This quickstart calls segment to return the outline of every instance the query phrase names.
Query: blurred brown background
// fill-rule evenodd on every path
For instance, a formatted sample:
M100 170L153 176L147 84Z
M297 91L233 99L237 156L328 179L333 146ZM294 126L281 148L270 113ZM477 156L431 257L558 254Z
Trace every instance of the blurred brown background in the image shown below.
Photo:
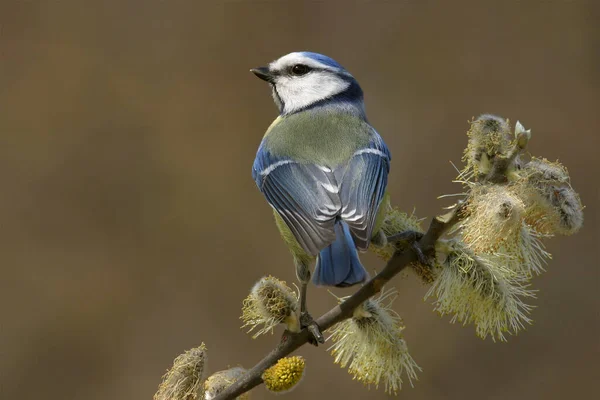
M424 370L414 389L407 386L399 396L405 399L529 399L599 398L600 317L598 247L600 84L600 7L593 1L476 2L468 4L408 1L347 3L297 2L286 5L276 1L211 3L168 1L4 1L0 2L0 286L0 398L5 399L151 399L163 373L181 351L205 342L209 348L211 372L240 363L248 368L273 346L278 336L253 340L239 329L241 302L253 282L266 273L291 281L295 279L291 260L274 227L270 209L251 180L250 168L262 134L276 114L267 86L247 71L293 50L312 50L332 56L353 73L364 87L369 118L386 140L394 156L390 188L395 205L424 217L433 215L445 204L435 196L457 191L451 161L459 164L470 117L492 111L533 129L532 153L565 162L587 208L585 228L577 235L547 242L553 257L547 272L533 282L539 292L531 328L505 343L478 340L472 326L451 325L421 299L427 290L411 274L394 282L400 294L395 307L407 323L406 338L413 356ZM305 382L286 398L386 398L382 391L368 391L332 362L324 348L305 347L298 352L309 360ZM328 291L312 289L308 298L314 315L335 304ZM369 254L364 262L373 269L382 265ZM255 400L269 397L262 387L254 392Z

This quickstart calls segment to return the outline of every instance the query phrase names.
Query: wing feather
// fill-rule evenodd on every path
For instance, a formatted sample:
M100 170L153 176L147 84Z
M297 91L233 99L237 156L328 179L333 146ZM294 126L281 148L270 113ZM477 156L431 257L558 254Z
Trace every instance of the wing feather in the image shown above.
M341 208L341 202L338 194L339 186L332 170L328 168L311 164L300 163L287 159L274 158L261 146L254 164L253 175L257 184L269 203L279 214L290 229L303 249L312 255L316 255L335 240L334 222Z
M377 135L367 148L357 151L350 161L345 169L341 182L340 196L343 206L341 212L341 217L349 226L357 248L364 251L368 248L378 210L386 189L391 157L387 148L379 136Z

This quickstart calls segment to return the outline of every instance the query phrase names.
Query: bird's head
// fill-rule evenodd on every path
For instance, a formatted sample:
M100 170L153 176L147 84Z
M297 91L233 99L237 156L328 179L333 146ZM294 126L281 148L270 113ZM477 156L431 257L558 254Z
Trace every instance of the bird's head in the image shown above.
M345 105L354 104L362 110L362 91L353 76L334 60L326 56L310 52L295 52L286 55L272 62L266 67L250 69L256 76L268 82L272 87L274 100L282 114L289 114L306 109L316 104L325 104L330 101Z

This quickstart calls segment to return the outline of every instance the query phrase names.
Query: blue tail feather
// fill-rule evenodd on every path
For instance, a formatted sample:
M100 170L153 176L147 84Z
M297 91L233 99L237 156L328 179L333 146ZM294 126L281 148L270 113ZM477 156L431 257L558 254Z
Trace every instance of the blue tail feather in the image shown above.
M335 225L336 240L330 245L319 253L313 277L313 283L317 285L344 287L351 286L355 284L363 282L368 278L368 274L360 262L355 244L351 235L349 227L344 221L338 221Z

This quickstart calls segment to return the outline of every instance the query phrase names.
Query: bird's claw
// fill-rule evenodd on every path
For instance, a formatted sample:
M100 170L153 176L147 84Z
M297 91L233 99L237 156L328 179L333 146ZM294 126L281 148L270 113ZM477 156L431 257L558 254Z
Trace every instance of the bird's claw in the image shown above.
M318 344L323 344L325 341L320 329L318 325L310 315L308 312L302 312L300 318L300 323L302 328L307 328L310 334L309 337L309 343L315 346L318 346Z
M391 243L406 242L415 253L417 257L419 263L424 264L422 265L432 266L431 259L425 253L430 253L429 249L423 249L419 242L423 238L424 234L420 232L409 230L392 235L386 239Z
M414 241L411 245L411 246L417 257L419 263L431 267L432 265L430 258L425 255L422 248L418 241Z
M401 241L408 241L415 242L419 240L423 237L424 234L420 232L409 230L401 232L400 232L391 236L387 237L387 242L393 243Z

